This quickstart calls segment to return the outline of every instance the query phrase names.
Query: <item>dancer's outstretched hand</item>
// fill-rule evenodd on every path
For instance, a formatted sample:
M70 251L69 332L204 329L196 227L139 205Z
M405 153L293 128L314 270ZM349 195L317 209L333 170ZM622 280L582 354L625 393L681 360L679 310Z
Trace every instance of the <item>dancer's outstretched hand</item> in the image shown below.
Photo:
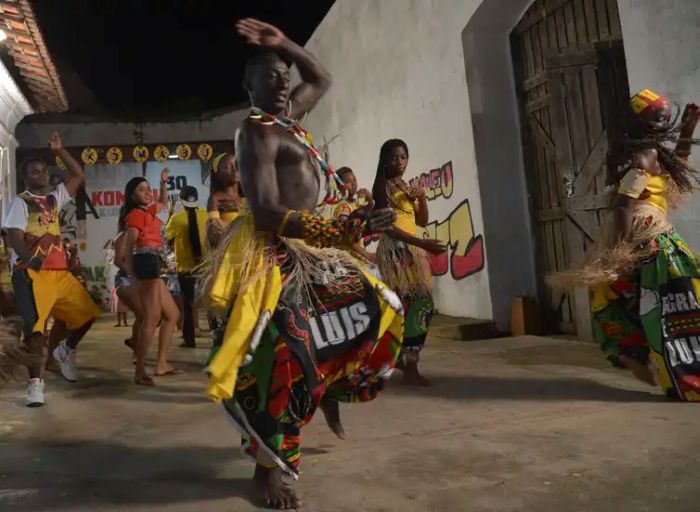
M700 106L695 103L688 103L685 108L682 117L682 124L684 125L690 123L694 125L700 120Z
M58 131L54 131L49 139L48 144L50 149L54 151L56 151L63 148L63 145L62 140Z
M439 254L443 253L447 251L447 245L436 239L424 239L421 244L421 248L428 252L432 254Z
M246 18L236 22L236 29L239 35L243 37L249 45L260 46L268 48L276 48L282 45L286 38L283 32L273 25L251 18Z
M368 231L371 233L379 233L390 230L396 218L396 214L392 208L384 208L382 209L375 209L370 212L368 222Z

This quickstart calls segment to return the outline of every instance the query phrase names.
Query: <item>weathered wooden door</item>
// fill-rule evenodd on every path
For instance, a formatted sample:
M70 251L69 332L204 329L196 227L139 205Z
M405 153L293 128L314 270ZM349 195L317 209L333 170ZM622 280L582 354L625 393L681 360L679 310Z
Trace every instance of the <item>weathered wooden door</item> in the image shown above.
M616 0L536 0L510 35L520 108L525 162L536 241L540 300L546 315L546 324L549 330L578 334L583 340L591 337L587 290L581 289L569 294L557 293L547 287L544 278L549 273L565 269L582 257L586 248L596 237L607 208L605 160L608 148L607 119L628 94L620 25Z

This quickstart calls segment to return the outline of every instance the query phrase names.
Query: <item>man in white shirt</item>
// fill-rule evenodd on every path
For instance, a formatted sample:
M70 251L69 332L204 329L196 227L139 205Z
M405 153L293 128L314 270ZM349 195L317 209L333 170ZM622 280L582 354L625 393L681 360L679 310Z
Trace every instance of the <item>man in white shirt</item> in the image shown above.
M12 278L18 310L23 320L24 341L32 352L41 357L46 337L46 325L49 315L66 324L70 332L68 339L54 350L53 356L60 366L61 373L68 381L76 381L78 377L75 359L77 345L101 312L86 290L70 272L59 224L59 214L62 206L74 196L84 181L83 168L63 146L60 136L55 132L49 141L50 148L65 164L69 174L68 179L54 190L50 190L49 173L47 165L42 159L35 157L25 160L20 166L20 175L28 189L14 199L5 223L10 244L13 249L13 271ZM26 405L31 407L44 405L44 383L41 377L41 364L29 366L29 383Z

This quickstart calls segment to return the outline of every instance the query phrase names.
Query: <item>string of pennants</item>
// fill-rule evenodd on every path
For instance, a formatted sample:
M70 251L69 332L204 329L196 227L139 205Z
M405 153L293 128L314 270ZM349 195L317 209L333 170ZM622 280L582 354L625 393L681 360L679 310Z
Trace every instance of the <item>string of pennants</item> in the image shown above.
M180 160L184 161L189 160L193 157L206 162L210 161L214 153L214 149L210 143L191 144L183 143L176 146L172 154L169 145L161 144L150 147L143 145L124 147L114 146L106 148L85 147L80 154L80 159L85 166L93 166L101 160L112 165L118 165L123 161L126 153L127 159L142 163L153 160L163 163L171 159L171 155L175 155ZM54 160L59 168L65 169L65 165L57 155Z

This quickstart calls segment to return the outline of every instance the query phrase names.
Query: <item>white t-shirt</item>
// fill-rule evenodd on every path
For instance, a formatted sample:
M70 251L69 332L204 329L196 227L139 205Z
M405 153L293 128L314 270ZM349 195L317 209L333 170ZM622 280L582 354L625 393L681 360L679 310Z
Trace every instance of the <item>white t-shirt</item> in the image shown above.
M18 229L26 231L29 215L26 201L20 196L44 200L49 196L54 196L57 203L57 209L59 213L61 209L71 198L64 184L62 182L55 190L44 196L36 195L28 191L24 191L17 197L13 201L3 227L10 229ZM12 260L13 264L19 258L13 249L12 254Z

